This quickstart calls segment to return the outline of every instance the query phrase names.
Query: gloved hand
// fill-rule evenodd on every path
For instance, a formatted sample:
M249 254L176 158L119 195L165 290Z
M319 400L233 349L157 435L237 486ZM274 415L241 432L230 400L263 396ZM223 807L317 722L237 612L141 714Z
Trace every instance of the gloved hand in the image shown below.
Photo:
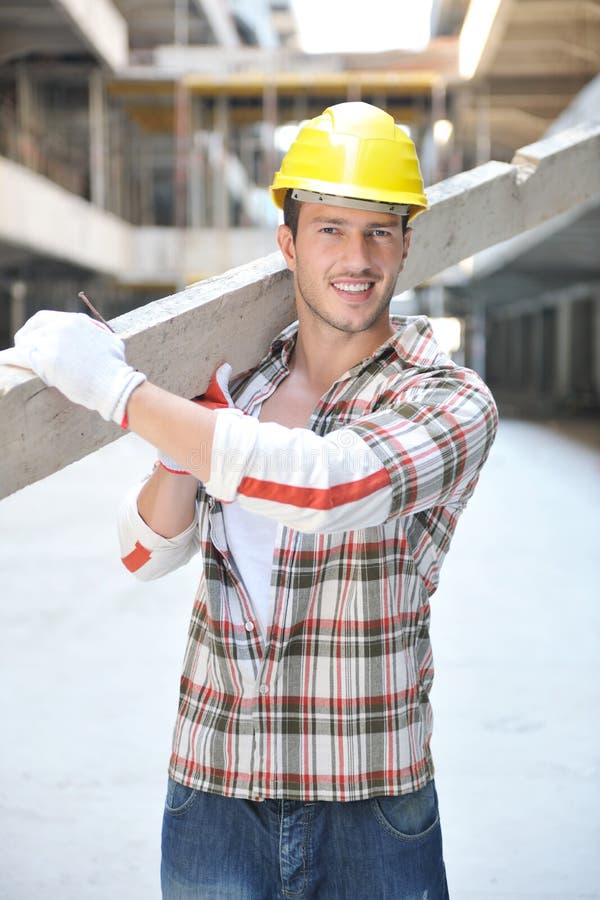
M15 347L0 352L0 363L30 369L48 385L56 388L71 401L96 411L107 421L111 420L125 427L127 402L133 390L146 380L146 376L130 367L126 361L123 341L103 325L80 313L70 313L44 310L37 313L15 334Z
M194 398L194 402L209 409L234 408L234 403L229 392L229 381L232 369L230 364L224 362L217 369L213 375L205 393L199 397ZM175 474L189 474L189 472L165 454L160 453L158 463L168 471Z

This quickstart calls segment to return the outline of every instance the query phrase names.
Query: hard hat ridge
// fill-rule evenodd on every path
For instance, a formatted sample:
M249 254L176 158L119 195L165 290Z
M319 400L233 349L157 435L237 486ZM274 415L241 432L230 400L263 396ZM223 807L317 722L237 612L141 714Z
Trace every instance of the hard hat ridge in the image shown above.
M320 115L305 123L284 158L270 188L272 197L277 207L282 208L287 190L294 189L328 195L341 200L349 198L371 202L374 209L378 203L409 205L409 220L426 209L427 204L414 143L387 112L364 102L354 101L331 106Z

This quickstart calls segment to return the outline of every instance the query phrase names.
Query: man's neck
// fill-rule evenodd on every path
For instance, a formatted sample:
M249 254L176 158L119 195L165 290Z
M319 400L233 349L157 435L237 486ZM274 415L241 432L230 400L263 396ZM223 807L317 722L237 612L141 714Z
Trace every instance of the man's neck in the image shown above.
M387 318L376 327L364 332L351 334L343 332L337 332L331 328L314 327L314 322L304 322L300 319L296 344L291 363L291 367L296 376L305 380L306 384L321 395L348 370L371 355L393 335L393 328Z

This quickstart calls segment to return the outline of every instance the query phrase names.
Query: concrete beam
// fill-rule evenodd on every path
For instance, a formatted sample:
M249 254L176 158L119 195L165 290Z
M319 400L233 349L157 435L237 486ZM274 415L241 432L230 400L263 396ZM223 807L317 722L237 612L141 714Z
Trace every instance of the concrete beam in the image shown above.
M111 0L94 0L93 4L86 0L51 0L63 14L95 57L112 71L116 71L127 66L129 58L128 35L128 24Z
M135 229L133 243L133 262L128 271L121 274L119 280L124 284L187 284L210 277L274 252L277 248L274 229L247 227L238 227L224 230L213 228L178 229L169 227L141 226Z
M600 203L597 186L600 168L597 162L580 174L589 182L590 192L587 198L529 230L524 234L520 233L500 244L492 245L468 260L441 275L440 280L449 285L460 285L472 279L484 277L505 266L545 240L566 228ZM530 147L517 151L512 163L518 163L521 155L541 144L545 145L550 137L561 133L576 134L575 129L580 126L586 129L597 127L600 122L600 74L581 90L548 129L543 139ZM558 185L559 190L565 190L565 185Z
M0 65L4 65L10 61L22 59L40 53L55 57L59 55L81 51L80 41L57 30L52 31L39 29L33 30L4 28L0 34Z
M99 209L80 197L65 190L44 177L8 159L0 157L0 242L27 248L34 252L69 262L75 265L117 277L132 269L133 238L135 228L112 214Z
M470 0L459 38L459 70L462 77L467 78L480 77L489 71L501 46L511 18L515 0Z
M518 150L511 164L492 161L470 171L452 177L428 190L428 196L437 213L435 218L428 216L416 219L415 237L421 247L426 244L439 262L438 273L460 261L463 278L472 277L475 254L529 231L558 216L571 213L578 208L582 210L600 200L600 122L580 125ZM402 277L412 286L434 275L428 261L416 253L408 262ZM420 228L422 220L424 233L422 240Z
M227 48L235 48L240 46L241 42L226 4L224 4L219 0L194 0L195 5L205 16L208 22L218 44Z
M154 383L183 396L196 396L205 389L212 371L222 360L232 360L238 373L251 366L266 350L270 341L293 317L292 281L277 253L222 275L194 285L181 292L114 319L111 323L127 344L127 356L132 365L145 372ZM121 430L81 407L68 403L56 390L45 388L40 380L11 367L0 366L0 498L5 496L54 472L120 436Z
M409 261L397 285L399 291L406 290L437 274L440 270L484 248L511 237L600 194L600 125L575 128L518 151L512 164L492 162L439 183L428 192L431 210L417 220ZM124 336L129 362L147 374L153 382L189 398L203 391L216 364L227 359L238 372L257 362L271 339L293 316L291 280L279 255L275 254L114 319L114 328ZM40 380L7 366L0 369L0 498L58 470L118 436L119 430L63 399L56 390L45 388Z
M225 271L276 250L275 229L254 227L223 230L210 228L181 229L169 227L134 226L65 189L26 167L0 156L0 243L43 256L47 256L110 276L124 284L152 283L169 285L187 283ZM252 186L247 186L246 198L252 197Z

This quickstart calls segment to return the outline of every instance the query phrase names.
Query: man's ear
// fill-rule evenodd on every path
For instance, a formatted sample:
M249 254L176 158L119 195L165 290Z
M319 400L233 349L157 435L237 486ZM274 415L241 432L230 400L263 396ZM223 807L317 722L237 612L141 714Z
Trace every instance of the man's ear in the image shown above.
M290 228L286 225L282 224L278 228L276 237L278 245L284 257L287 266L290 271L294 272L296 268L296 259L294 239Z
M401 268L403 268L407 257L410 246L413 231L411 228L407 228L403 236L403 246L402 263Z

